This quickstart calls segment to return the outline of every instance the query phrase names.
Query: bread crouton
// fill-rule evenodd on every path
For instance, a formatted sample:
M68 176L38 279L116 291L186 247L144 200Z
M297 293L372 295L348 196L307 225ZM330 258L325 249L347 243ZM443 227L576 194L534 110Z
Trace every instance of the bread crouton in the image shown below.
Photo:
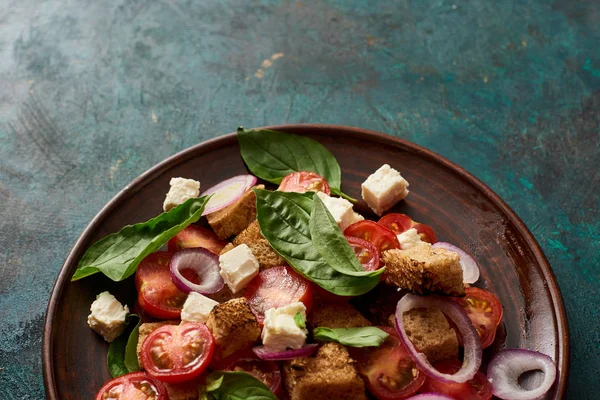
M290 400L330 400L334 399L355 400L366 400L364 381L359 377L354 363L345 347L337 343L330 342L321 346L314 357L298 358L284 363L283 371L285 387L289 393Z
M260 337L261 329L255 316L245 298L242 297L230 300L214 307L208 317L206 324L212 333L216 344L213 362L217 362L239 350L250 347L257 342Z
M175 384L163 383L168 393L168 400L198 400L199 398L201 386L201 379L196 379L192 381Z
M176 321L170 320L172 321L164 321L148 323L142 323L139 328L139 333L138 340L136 348L137 351L138 363L141 368L143 368L141 361L140 356L142 345L147 336L152 332L160 327L167 325L178 325L180 321Z
M257 219L249 225L249 226L233 239L233 247L243 244L245 244L249 247L259 263L260 269L261 271L268 268L284 265L286 261L274 251L267 240L261 234L259 225ZM227 245L221 253L231 250Z
M450 326L446 318L442 312L436 309L432 309L416 308L404 313L403 320L405 329L408 336L417 349L426 355L431 364L447 359L458 358L458 343L456 332ZM390 315L390 324L395 325L395 315Z
M397 249L388 250L383 253L383 261L386 267L387 280L399 287L416 294L426 294L435 293L453 296L465 296L462 269L459 262L460 258L458 254L441 248L434 248L427 243L423 243L405 250Z
M351 305L346 303L334 304L328 303L324 303L315 308L308 317L309 325L313 328L319 327L338 328L343 328L364 327L373 325L357 310Z
M225 239L238 234L247 227L252 221L256 219L256 197L252 189L249 189L238 199L232 204L222 209L207 215L207 220L209 224L220 239ZM264 185L258 185L254 187L260 189L265 189Z

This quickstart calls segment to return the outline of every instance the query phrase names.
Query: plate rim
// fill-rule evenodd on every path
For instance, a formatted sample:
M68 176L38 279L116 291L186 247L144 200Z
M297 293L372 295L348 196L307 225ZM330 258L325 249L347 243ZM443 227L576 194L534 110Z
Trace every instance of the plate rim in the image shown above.
M538 263L541 274L546 279L558 328L558 353L557 366L560 372L560 378L557 384L557 399L564 399L568 385L570 364L570 346L568 320L561 292L551 266L536 239L518 215L496 193L480 180L463 168L442 156L421 146L401 138L366 129L341 125L301 123L303 124L288 124L259 127L252 129L266 129L290 131L299 134L316 130L325 131L326 135L331 135L351 133L355 136L366 136L379 143L386 142L425 157L453 171L485 194L513 223L532 251ZM42 361L43 379L46 398L52 400L59 400L53 364L52 331L56 307L64 289L69 282L71 273L66 266L73 263L76 255L84 243L102 221L122 202L128 199L144 186L143 182L161 173L164 169L172 167L188 160L200 148L207 150L224 145L236 137L237 132L232 132L196 144L180 151L153 166L134 179L122 189L107 203L100 210L87 225L74 243L60 269L51 291L44 321L42 345Z

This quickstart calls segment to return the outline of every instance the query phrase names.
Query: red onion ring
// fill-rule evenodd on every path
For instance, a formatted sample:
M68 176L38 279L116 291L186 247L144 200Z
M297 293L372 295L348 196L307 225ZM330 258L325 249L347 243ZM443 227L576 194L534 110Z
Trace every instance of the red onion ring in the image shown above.
M403 344L418 368L431 378L447 383L452 382L463 383L473 378L481 365L482 355L482 350L479 336L466 312L456 303L448 298L436 296L428 296L424 297L411 294L406 294L398 303L395 316L396 328ZM430 308L440 310L454 323L463 339L464 347L464 360L460 370L453 374L447 374L437 371L427 359L426 355L418 351L407 335L402 317L404 313L415 308Z
M202 215L207 215L222 209L232 204L238 199L249 189L256 184L257 178L252 175L239 175L223 181L203 192L201 196L212 195L211 197L205 206L205 209Z
M269 350L264 346L257 346L252 349L253 351L260 359L265 360L274 361L289 360L302 357L307 357L313 354L318 348L318 344L307 344L302 347L298 349L284 350L286 351L276 352Z
M443 394L435 393L423 393L411 397L405 400L455 400L454 398Z
M548 356L538 352L524 349L506 349L500 351L490 362L487 372L488 379L492 385L494 395L502 399L521 400L526 400L535 399L543 395L550 389L554 382L556 377L556 366L553 360ZM524 372L540 370L544 373L544 380L536 389L528 390L519 385L518 379Z
M480 276L480 271L475 259L463 250L449 243L445 242L438 242L432 245L432 247L437 248L442 248L454 252L458 253L460 257L460 264L462 268L463 272L463 283L471 284L476 282Z
M180 250L174 253L169 264L172 280L176 287L184 293L197 292L203 294L213 294L219 292L224 286L224 281L219 272L220 268L217 256L208 250L203 248L189 248ZM184 277L180 271L191 270L198 276L200 283L196 284Z

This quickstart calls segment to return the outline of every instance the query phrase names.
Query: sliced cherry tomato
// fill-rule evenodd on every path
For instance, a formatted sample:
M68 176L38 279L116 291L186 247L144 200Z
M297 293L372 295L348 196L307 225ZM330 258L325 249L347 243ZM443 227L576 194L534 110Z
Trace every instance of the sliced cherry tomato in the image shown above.
M155 379L144 372L134 372L116 378L109 381L101 388L96 397L96 400L168 400L167 391L163 383Z
M138 267L135 280L138 293L138 302L143 311L152 317L159 319L176 319L180 318L181 310L186 299L187 295L178 289L172 282L169 267L169 263L172 256L171 252L156 252L151 254L143 260Z
M308 191L312 191L316 192L320 191L328 195L331 193L330 188L326 180L321 176L312 172L302 171L288 174L282 180L278 189L279 191L290 192L296 192L303 193Z
M356 237L363 239L373 244L380 254L385 250L401 248L395 233L384 226L369 220L362 220L347 227L344 232L344 235Z
M178 383L188 381L196 378L206 369L212 358L215 346L214 338L206 325L199 323L183 323L179 325L165 325L151 332L142 344L140 356L144 369L153 377L167 383Z
M463 383L446 383L427 377L423 386L420 392L432 392L444 394L452 397L456 399L467 400L489 400L492 396L492 386L483 373L477 372L473 379ZM435 364L435 368L442 373L450 374L454 374L461 368L462 362L457 359L441 361Z
M435 233L431 227L425 224L418 223L414 221L407 215L398 213L392 213L386 215L379 220L378 223L386 227L398 235L412 228L415 228L423 241L433 244L437 242L437 238Z
M461 305L471 320L479 335L483 349L489 347L494 341L497 328L503 316L503 309L497 296L490 292L476 287L470 287L465 289L465 297L457 297L452 299Z
M304 303L308 313L312 306L312 290L309 282L287 266L280 266L267 269L259 273L248 285L245 290L244 295L260 323L264 320L264 314L268 309L282 307L295 302L300 302Z
M379 262L379 255L377 250L373 244L363 239L356 237L350 236L346 236L346 238L351 247L354 251L359 261L363 267L367 271L372 271L376 270L380 267Z
M217 255L219 255L223 248L227 245L228 241L220 240L214 232L206 228L195 225L190 225L181 231L168 242L168 250L171 252L175 252L182 249L189 248L201 247L206 249Z
M276 362L262 360L256 357L250 349L246 349L235 353L223 360L219 369L230 371L236 371L249 373L261 381L277 396L281 393L282 381L280 367Z
M356 360L359 373L364 377L369 390L378 400L398 400L407 398L419 391L425 380L425 374L420 371L402 344L395 329L388 327L378 327L390 335L383 344L376 348L365 347L361 348L350 348L351 354Z

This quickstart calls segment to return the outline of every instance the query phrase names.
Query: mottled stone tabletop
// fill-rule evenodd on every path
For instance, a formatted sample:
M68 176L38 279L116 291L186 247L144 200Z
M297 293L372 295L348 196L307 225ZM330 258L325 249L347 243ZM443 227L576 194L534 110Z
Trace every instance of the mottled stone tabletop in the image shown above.
M461 165L497 192L523 219L545 251L562 290L570 324L572 364L568 399L595 398L600 390L600 257L600 189L600 2L580 0L546 1L502 0L360 1L68 0L0 0L0 400L44 398L40 356L42 326L49 294L65 256L88 222L128 182L159 161L195 143L245 127L304 122L352 125L395 135L424 146Z

